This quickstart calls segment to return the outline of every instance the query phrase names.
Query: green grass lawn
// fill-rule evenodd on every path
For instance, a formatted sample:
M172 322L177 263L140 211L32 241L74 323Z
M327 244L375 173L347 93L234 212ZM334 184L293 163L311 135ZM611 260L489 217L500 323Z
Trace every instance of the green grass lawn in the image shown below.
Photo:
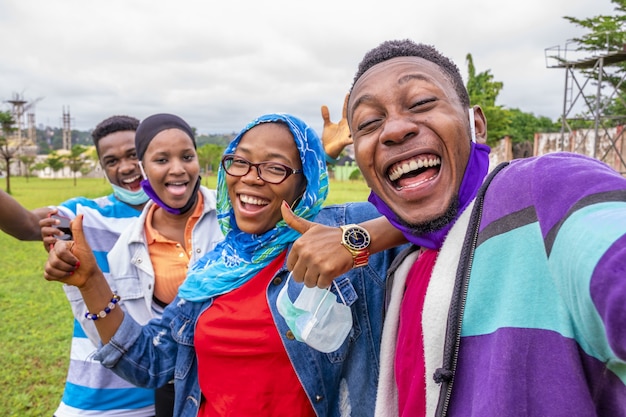
M60 402L63 390L69 356L72 327L72 315L60 283L48 283L43 277L43 268L47 255L41 242L22 242L0 232L0 365L2 369L0 376L0 385L3 393L0 397L0 416L51 416ZM71 179L42 180L35 178L11 177L12 195L26 207L30 209L62 202L72 197L81 195L92 198L110 193L110 187L104 179L79 179L75 187ZM370 192L363 181L351 181L341 182L331 181L327 204L336 204L348 201L364 201ZM212 188L215 184L215 177L203 178L203 184ZM0 186L5 189L5 178L0 178Z

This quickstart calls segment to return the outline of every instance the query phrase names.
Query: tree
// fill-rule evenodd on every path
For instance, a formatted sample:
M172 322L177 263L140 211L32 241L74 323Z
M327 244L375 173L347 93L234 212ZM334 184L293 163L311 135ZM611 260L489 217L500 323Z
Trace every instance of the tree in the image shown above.
M589 18L580 19L569 16L563 16L569 22L587 29L590 32L578 38L574 38L573 41L578 44L578 49L582 51L596 52L600 51L607 52L613 52L617 50L621 50L626 40L625 29L626 31L626 0L610 0L615 6L616 15L600 15Z
M207 143L197 149L198 159L199 163L201 167L207 175L217 169L219 166L223 152L225 148L219 145Z
M558 132L560 129L560 123L556 123L546 117L537 117L531 113L526 113L516 108L509 109L509 114L511 118L509 133L513 143L528 142L532 142L534 139L534 134L538 132Z
M626 0L610 0L615 6L615 15L602 15L581 19L568 16L563 16L567 21L581 27L588 32L572 40L577 46L576 50L590 52L590 55L605 54L622 51L626 45ZM610 65L615 71L603 71L603 81L608 82L615 87L615 94L608 98L604 98L602 103L597 103L602 109L602 114L608 118L614 119L612 125L623 123L626 112L626 84L623 80L626 69L626 62L621 62ZM582 71L597 80L598 73L592 70ZM588 97L592 109L595 105L596 97Z
M53 172L53 177L55 176L57 172L61 170L64 167L63 156L59 155L55 150L48 155L47 161L47 165Z
M17 129L14 126L15 122L12 115L9 111L0 111L0 127L2 131L2 135L0 137L0 155L4 161L7 173L6 178L6 192L11 195L10 180L11 173L10 168L11 162L14 158L18 148L11 145L9 138L11 133Z
M196 142L199 148L200 147L206 144L214 144L222 146L224 148L237 136L236 132L228 134L201 134L196 137Z
M43 171L46 168L50 166L46 163L48 162L39 162L35 164L34 163L33 170L39 171Z
M72 173L74 186L76 186L77 182L76 177L76 173L81 171L86 164L89 158L85 154L87 148L81 145L74 145L71 149L69 154L63 157L64 161L69 167Z
M21 155L20 157L19 155L19 160L24 164L26 172L26 178L27 182L29 181L29 177L31 172L32 172L34 161L35 163L35 156L29 155Z
M472 54L467 54L466 59L468 66L468 75L467 88L471 105L480 105L488 122L489 136L487 139L488 144L493 144L500 139L509 133L509 129L511 121L511 117L508 111L501 106L496 105L496 99L503 86L503 82L494 81L493 75L487 70L477 74L473 61Z

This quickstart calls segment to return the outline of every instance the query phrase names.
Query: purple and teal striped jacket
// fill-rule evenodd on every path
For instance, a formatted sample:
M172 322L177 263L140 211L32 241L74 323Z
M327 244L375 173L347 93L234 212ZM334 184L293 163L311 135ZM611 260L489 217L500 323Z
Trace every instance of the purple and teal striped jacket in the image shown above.
M423 322L425 348L428 416L469 417L552 417L589 416L626 417L626 179L601 162L580 155L557 153L539 157L513 161L497 173L453 227L441 250L427 290ZM377 409L380 416L394 415L393 357L398 306L394 308L394 291L385 323L381 359L381 373ZM405 276L416 255L414 251L399 266L392 281L397 299L401 299ZM460 338L455 337L455 329L460 329Z

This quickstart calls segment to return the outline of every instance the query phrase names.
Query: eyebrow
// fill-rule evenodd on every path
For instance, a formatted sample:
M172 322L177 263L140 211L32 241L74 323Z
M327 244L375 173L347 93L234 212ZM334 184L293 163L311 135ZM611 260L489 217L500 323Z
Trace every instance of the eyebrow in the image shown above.
M365 94L367 95L360 96L353 104L348 110L348 118L350 119L351 117L354 113L357 108L362 104L374 100L373 96L369 94Z
M190 148L186 148L177 150L168 149L160 150L156 152L153 153L153 156L170 155L176 155L189 152L193 152L194 148L192 147L188 147Z
M402 77L398 80L398 84L403 84L413 80L419 80L428 82L432 82L432 78L420 73L416 74L409 74Z
M278 159L282 161L287 164L291 164L295 161L291 161L285 154L277 153L271 153L263 156L265 162L268 162L274 159ZM238 146L235 152L238 150L250 157L254 150L243 147ZM301 162L300 158L298 158L296 162ZM298 154L299 156L299 149Z
M401 85L413 80L417 80L429 82L432 82L432 78L420 73L415 74L409 74L402 77L397 82ZM365 94L357 99L349 109L348 114L350 116L353 114L357 107L366 102L374 100L374 96L369 94Z

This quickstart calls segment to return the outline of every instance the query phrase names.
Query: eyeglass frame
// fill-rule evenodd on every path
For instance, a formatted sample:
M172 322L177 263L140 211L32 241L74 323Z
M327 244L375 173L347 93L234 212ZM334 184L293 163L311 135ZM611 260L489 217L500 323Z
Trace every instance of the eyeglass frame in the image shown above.
M235 177L243 177L249 173L252 167L256 168L257 173L257 177L261 179L265 182L271 184L277 185L282 183L293 174L303 173L303 169L295 169L289 166L279 162L268 161L264 161L259 163L253 163L245 158L235 154L225 154L221 160L221 164L226 174ZM263 178L262 171L262 166L267 164L278 165L286 169L285 174L283 179L278 182L269 181ZM248 170L243 174L239 175L235 175L229 172L228 168L226 166L226 162L229 158L231 161L235 158L239 159L245 162L248 166Z

